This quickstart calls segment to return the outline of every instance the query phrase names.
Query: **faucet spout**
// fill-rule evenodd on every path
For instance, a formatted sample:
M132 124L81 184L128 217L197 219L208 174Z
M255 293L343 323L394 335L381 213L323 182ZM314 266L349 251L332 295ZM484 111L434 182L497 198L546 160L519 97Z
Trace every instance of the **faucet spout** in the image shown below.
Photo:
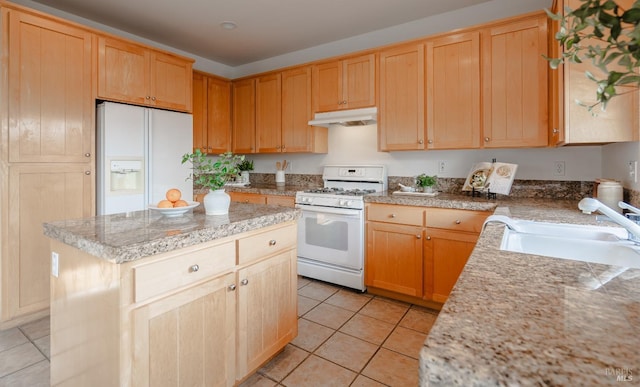
M501 223L505 225L510 230L518 232L522 232L517 223L518 221L506 216L502 215L492 215L487 217L482 227L483 232L487 224L492 223Z
M607 216L612 221L625 228L629 234L629 239L637 242L640 241L640 226L614 210L605 205L596 199L590 198L584 198L579 202L578 207L584 213L589 214L595 211L597 211Z

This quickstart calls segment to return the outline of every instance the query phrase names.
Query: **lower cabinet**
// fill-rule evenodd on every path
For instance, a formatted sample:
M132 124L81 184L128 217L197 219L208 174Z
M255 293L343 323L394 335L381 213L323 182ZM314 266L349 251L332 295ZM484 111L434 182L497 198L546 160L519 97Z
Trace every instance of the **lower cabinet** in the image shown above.
M291 207L295 207L295 199L293 196L273 195L268 195L255 193L237 192L229 192L232 201L245 203L266 204L271 204L284 206Z
M367 244L365 271L365 282L370 292L375 293L382 291L384 295L416 303L427 302L444 303L463 269L475 245L483 223L490 212L452 209L432 208L385 204L369 204L367 208Z
M297 334L297 311L296 222L291 222L123 264L114 264L53 240L50 248L59 254L59 277L52 277L51 336L51 385L190 386L233 386L245 379L286 346Z

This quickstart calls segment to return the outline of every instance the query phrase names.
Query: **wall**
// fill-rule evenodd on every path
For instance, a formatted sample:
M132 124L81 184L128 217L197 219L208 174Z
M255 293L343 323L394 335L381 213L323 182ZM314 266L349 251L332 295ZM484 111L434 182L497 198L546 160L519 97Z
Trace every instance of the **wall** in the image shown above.
M491 161L494 157L499 161L519 164L516 179L592 181L602 176L602 151L600 146L527 149L465 150L443 150L384 152L377 152L377 127L373 125L350 127L332 126L329 130L329 153L320 155L290 154L262 155L247 155L249 159L255 160L256 173L275 173L275 161L281 161L285 158L293 163L290 173L307 174L320 174L324 164L360 163L387 164L389 176L413 176L421 173L436 174L442 177L466 177L473 163L480 161ZM565 176L553 176L554 161L565 161ZM444 174L439 172L437 166L442 159L446 165Z
M612 178L621 181L624 187L640 192L640 177L637 177L637 170L636 173L636 179L629 174L629 162L637 161L640 164L640 143L636 142L610 144L602 147L602 154L603 162L602 175L606 178ZM638 168L640 172L640 166Z

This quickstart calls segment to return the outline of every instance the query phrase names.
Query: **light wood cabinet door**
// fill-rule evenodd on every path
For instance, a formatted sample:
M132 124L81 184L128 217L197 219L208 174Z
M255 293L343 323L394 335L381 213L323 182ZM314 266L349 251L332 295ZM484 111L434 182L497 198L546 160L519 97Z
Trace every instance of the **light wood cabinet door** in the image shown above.
M257 153L274 153L282 151L282 134L281 115L282 97L281 74L277 73L256 78L255 90L256 98L255 105L256 125L256 145Z
M57 220L86 218L94 213L93 173L91 164L21 164L9 166L8 195L7 258L3 259L2 274L4 306L2 310L2 321L49 308L49 290L50 264L49 239L43 235L42 223Z
M451 149L478 148L480 144L481 129L480 112L481 107L480 92L480 33L476 31L467 33L455 34L432 40L427 42L426 69L427 94L426 98L427 110L427 149Z
M255 78L252 78L234 82L232 87L233 91L233 126L232 130L233 144L233 152L242 154L251 153L255 153L255 133L256 129L255 106Z
M267 360L283 348L290 341L297 336L297 280L296 255L295 250L289 250L241 269L237 272L238 288L238 317L237 380L241 379L253 372Z
M194 149L200 149L203 153L214 154L220 154L231 150L231 82L226 80L215 78L199 72L193 72L193 127Z
M141 46L121 40L104 37L99 37L98 42L98 97L100 98L131 103L139 105L147 105L151 98L148 89L150 78L149 60L150 51Z
M487 148L510 147L529 147L546 146L548 142L548 63L543 57L548 54L547 23L547 16L543 14L533 17L516 20L489 28L483 31L483 109L484 116L483 131L483 146Z
M157 300L133 310L133 345L134 354L131 385L138 386L232 386L235 382L236 304L235 273L230 273Z
M422 228L420 227L372 222L367 222L367 243L365 269L365 285L387 290L406 295L417 297L422 297L423 281L422 269L423 265L422 252Z
M314 112L319 112L375 106L375 54L370 54L357 57L319 64L313 66L313 88Z
M327 128L312 127L308 125L308 121L312 118L312 73L310 65L289 70L282 72L282 152L327 152ZM319 135L324 133L324 141L313 134L317 131Z
M418 44L385 50L379 54L379 97L378 147L383 151L404 150L420 150L425 149L425 97L424 44Z
M423 270L425 278L424 285L424 298L432 300L443 304L447 299L474 248L477 241L478 235L474 233L469 233L430 228L425 229L424 248L424 266Z
M156 51L152 51L149 57L150 76L149 93L151 96L151 105L155 107L159 107L172 110L192 112L192 62L167 54Z
M207 94L207 76L201 73L195 72L193 74L192 88L193 96L192 98L193 104L192 114L193 118L193 150L199 149L204 153L208 153L207 134L207 121L208 123L207 110L208 101Z
M207 81L207 153L215 154L219 154L227 152L231 150L231 81L209 77Z
M9 92L4 102L8 106L9 162L53 162L57 163L78 162L92 162L94 134L94 104L92 84L92 34L86 31L18 11L3 9L3 16L8 13L8 29L4 38L8 40L8 74Z
M619 87L618 92L623 94L611 100L604 112L597 106L594 111L595 116L585 107L575 102L578 101L590 105L595 104L597 84L586 77L585 72L590 71L596 78L606 78L604 74L587 60L582 63L566 63L558 69L551 71L552 96L551 117L553 123L550 135L550 142L554 145L577 144L593 144L615 142L638 141L638 91L632 89L626 90ZM564 11L564 5L576 10L582 3L576 0L557 1L557 8L555 12ZM552 35L551 43L552 57L560 57L562 53L562 48ZM621 0L616 2L622 9L630 9L635 1L631 0ZM557 30L559 22L553 22L552 28ZM582 45L589 46L589 41L582 41Z
M103 99L188 112L192 112L192 61L154 50L122 40L105 37L98 37L98 97Z

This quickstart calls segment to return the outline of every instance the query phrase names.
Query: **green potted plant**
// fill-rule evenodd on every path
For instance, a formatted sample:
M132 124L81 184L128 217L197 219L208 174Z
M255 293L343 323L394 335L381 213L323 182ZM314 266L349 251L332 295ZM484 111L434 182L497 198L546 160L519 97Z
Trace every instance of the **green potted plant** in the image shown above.
M434 188L437 183L437 177L436 175L432 176L427 175L423 173L423 174L420 175L416 177L416 184L420 187L421 187L423 192L428 193L432 193L434 190Z
M230 202L230 198L224 189L224 185L229 181L235 178L239 172L238 164L244 160L244 156L234 154L230 152L221 154L217 159L210 158L198 148L192 153L184 154L182 158L182 164L189 162L192 164L192 173L186 178L192 180L196 184L209 188L209 192L204 198L204 204L206 215L224 215L228 213Z
M596 104L586 105L590 111L600 104L603 110L611 99L621 94L635 91L640 84L640 76L637 71L640 66L640 35L638 31L640 19L640 2L626 2L629 8L623 8L620 1L606 0L580 0L582 4L574 9L565 8L565 12L554 13L547 11L549 16L560 23L560 28L554 37L563 47L562 58L548 58L551 67L555 69L565 60L576 63L589 61L603 73L604 77L587 72L586 76L593 81L596 88Z
M252 160L245 159L238 163L238 170L239 168L242 183L248 184L250 181L249 171L253 171L254 167L253 160Z

